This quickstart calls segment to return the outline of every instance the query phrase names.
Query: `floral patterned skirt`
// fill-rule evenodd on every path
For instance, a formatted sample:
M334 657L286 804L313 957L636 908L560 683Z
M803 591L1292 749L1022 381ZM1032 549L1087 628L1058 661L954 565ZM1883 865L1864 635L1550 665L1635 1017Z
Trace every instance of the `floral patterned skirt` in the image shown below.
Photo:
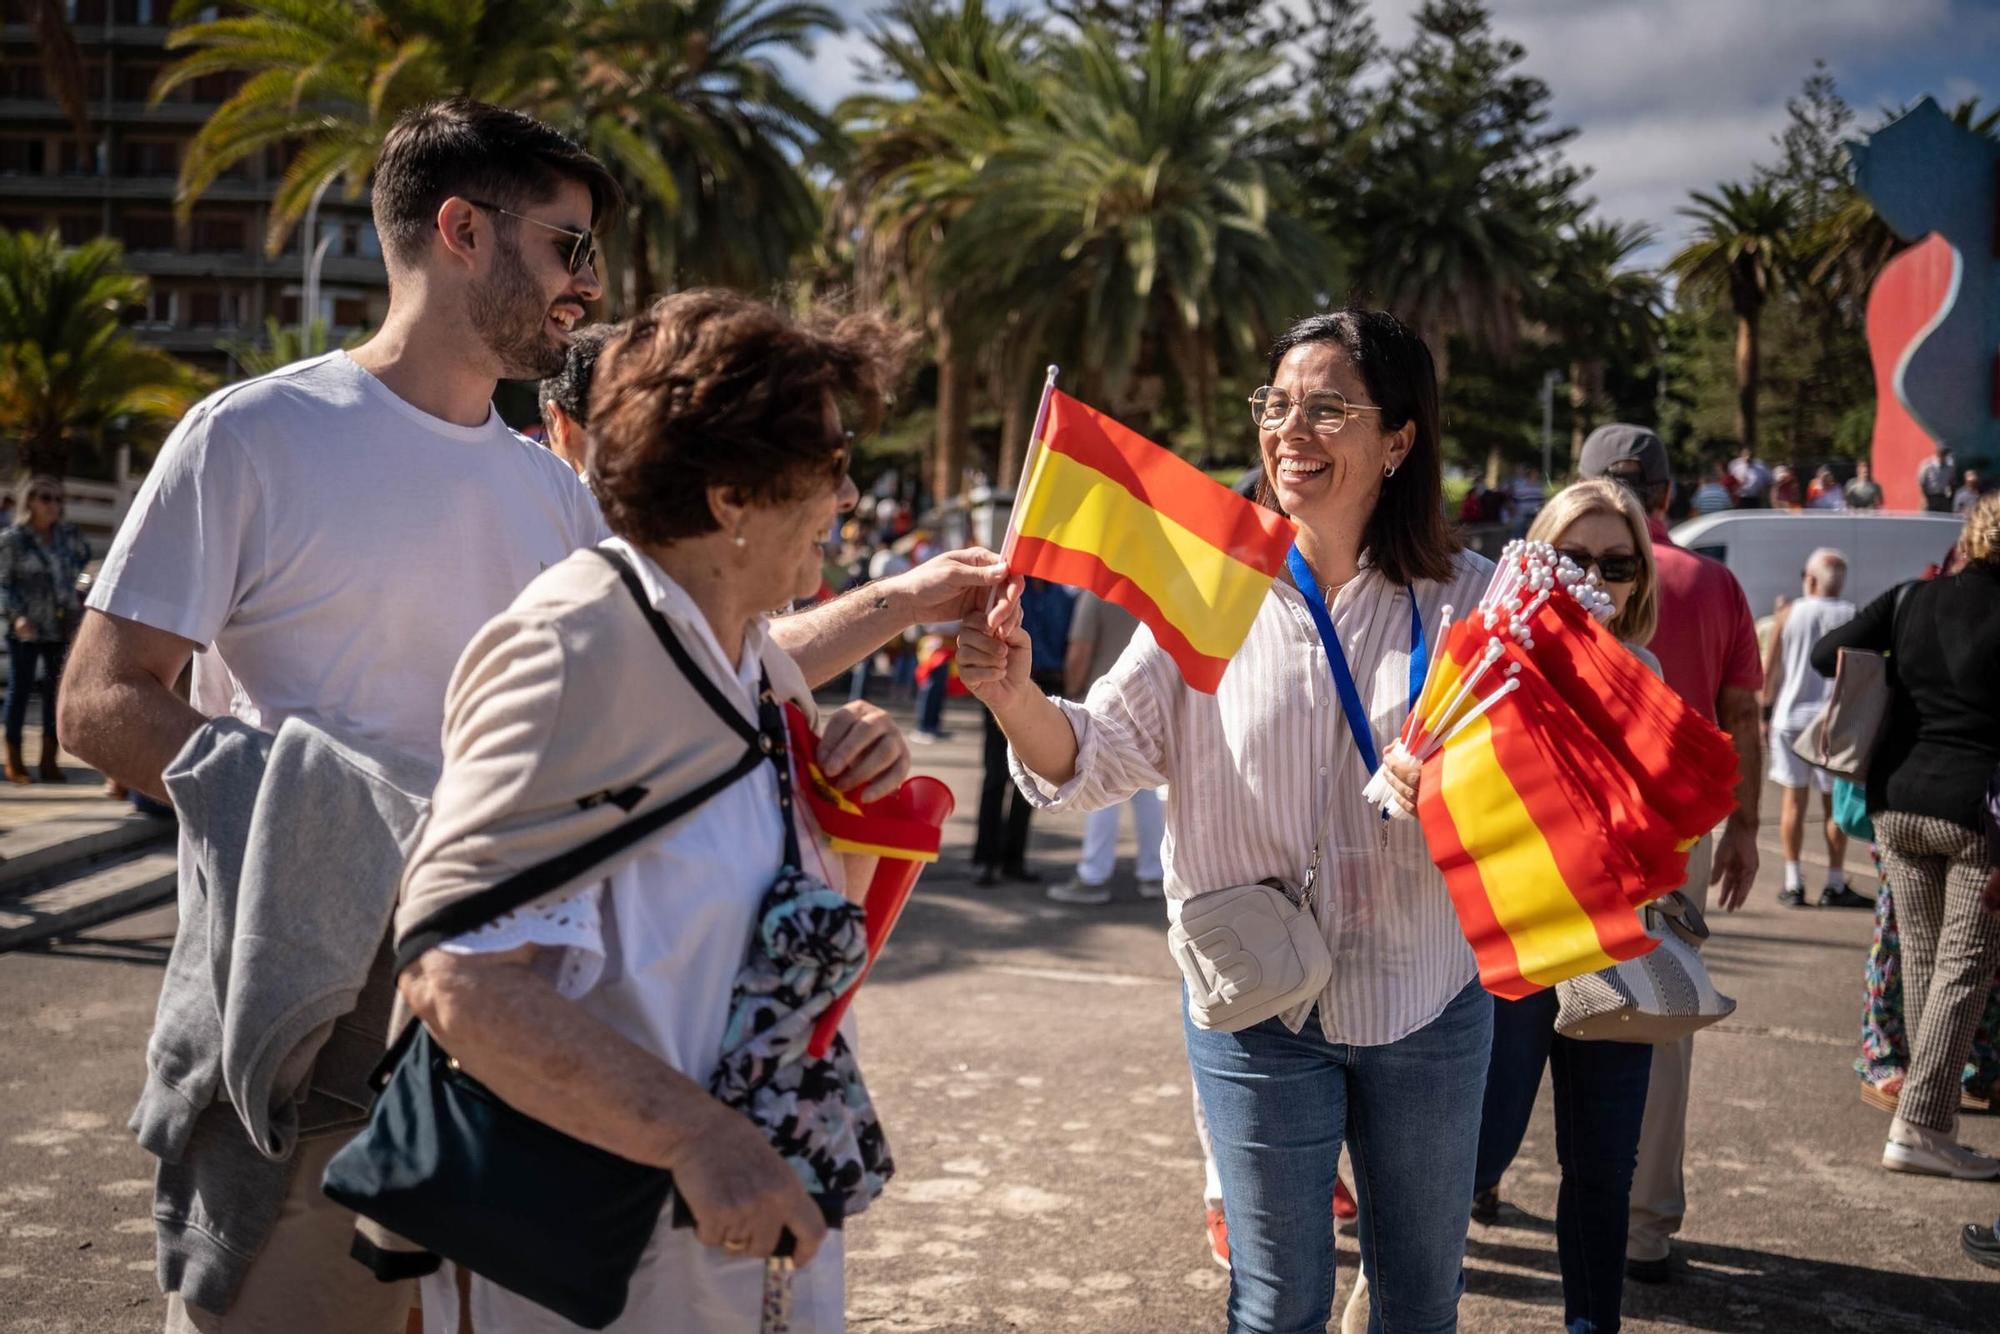
M1875 1086L1903 1077L1908 1063L1908 1044L1904 1024L1899 940L1888 878L1880 877L1874 933L1865 968L1866 990L1861 1029L1861 1049L1853 1067L1864 1082ZM1991 1095L2000 1074L2000 971L1996 971L1962 1076L1964 1091L1981 1098ZM1876 872L1881 877L1880 855L1876 855Z

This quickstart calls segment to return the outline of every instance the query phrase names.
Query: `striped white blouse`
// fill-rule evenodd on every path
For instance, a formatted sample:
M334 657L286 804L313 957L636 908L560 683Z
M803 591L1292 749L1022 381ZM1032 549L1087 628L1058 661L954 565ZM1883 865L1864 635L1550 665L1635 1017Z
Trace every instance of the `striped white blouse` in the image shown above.
M1058 789L1010 757L1016 782L1035 805L1087 811L1117 804L1141 787L1169 785L1163 858L1169 916L1177 918L1180 901L1204 892L1274 876L1300 885L1323 827L1327 834L1316 910L1335 965L1318 1003L1326 1040L1370 1047L1394 1041L1429 1024L1476 973L1475 962L1416 820L1383 821L1361 798L1368 776L1347 727L1324 652L1303 599L1281 575L1214 696L1192 690L1143 624L1114 668L1096 683L1083 703L1059 701L1079 739L1078 773ZM1331 616L1372 721L1378 753L1400 731L1409 703L1410 593L1366 567L1334 599ZM1437 652L1441 608L1449 604L1459 616L1476 603L1490 576L1491 563L1469 552L1458 556L1450 583L1419 582L1414 591L1432 653ZM1293 1032L1304 1025L1311 1001L1281 1016Z

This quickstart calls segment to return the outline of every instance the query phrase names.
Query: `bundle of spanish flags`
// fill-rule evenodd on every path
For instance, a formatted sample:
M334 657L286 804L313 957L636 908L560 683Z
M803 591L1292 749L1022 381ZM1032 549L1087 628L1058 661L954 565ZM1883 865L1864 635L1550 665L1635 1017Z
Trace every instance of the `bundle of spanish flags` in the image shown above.
M1732 810L1738 760L1729 738L1700 716L1603 628L1610 604L1593 579L1543 544L1510 543L1479 606L1443 629L1427 682L1398 742L1423 764L1418 817L1477 959L1482 983L1491 993L1511 1000L1652 949L1636 908L1683 883L1688 849ZM1379 804L1386 793L1378 778L1367 794Z
M1245 637L1295 538L1292 522L1214 482L1198 469L1111 418L1050 387L1038 414L1033 451L1002 552L1013 572L1091 590L1143 620L1192 688L1213 694Z

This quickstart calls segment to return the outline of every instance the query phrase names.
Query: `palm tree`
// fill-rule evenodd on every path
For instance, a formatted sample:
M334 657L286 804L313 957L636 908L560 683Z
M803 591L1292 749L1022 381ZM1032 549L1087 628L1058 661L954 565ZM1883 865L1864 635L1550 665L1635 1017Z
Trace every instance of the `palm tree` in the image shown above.
M837 152L838 131L833 121L785 78L771 57L785 51L810 58L815 39L844 29L838 14L826 6L794 0L609 0L578 32L568 93L529 109L571 129L619 175L628 199L626 250L631 258L631 299L644 300L657 288L709 282L765 288L784 279L792 259L812 242L821 227L820 202L802 164Z
M1216 413L1223 369L1254 365L1262 346L1279 325L1332 285L1332 259L1322 240L1291 208L1292 182L1271 156L1275 108L1256 91L1274 67L1273 58L1218 46L1192 53L1175 31L1155 26L1144 49L1126 56L1104 30L1088 29L1054 50L1043 83L1046 117L1016 125L975 182L975 201L946 243L944 261L960 290L976 294L982 310L1041 315L1074 359L1082 392L1113 404L1142 361L1171 374L1207 453L1220 441Z
M1667 267L1691 298L1726 301L1737 322L1735 369L1737 385L1736 434L1741 445L1755 450L1759 386L1761 315L1772 295L1793 275L1796 213L1791 195L1771 181L1748 184L1723 183L1714 194L1693 192L1694 206L1679 210L1696 223L1694 239L1671 259Z
M344 179L349 198L359 198L390 126L403 111L442 98L463 94L501 105L529 105L563 80L572 27L570 7L541 0L456 0L450 5L421 0L266 0L220 17L200 18L199 0L180 0L175 16L195 18L169 34L168 48L187 52L165 69L152 90L155 103L183 84L216 72L247 75L246 81L210 115L186 147L176 204L184 212L232 164L272 146L297 146L271 206L266 247L275 254L323 184Z
M1404 136L1371 155L1371 172L1351 211L1358 279L1378 302L1407 322L1431 348L1441 382L1449 377L1451 340L1458 337L1503 359L1511 355L1521 334L1524 311L1536 295L1549 262L1556 223L1551 203L1502 173L1483 145L1473 140L1431 140Z
M1611 356L1633 361L1649 353L1657 342L1662 287L1656 275L1629 266L1631 255L1651 244L1656 234L1650 226L1593 220L1579 223L1558 241L1556 268L1548 288L1550 309L1546 321L1569 358L1569 393L1572 412L1572 458L1577 456L1603 402L1605 366Z
M870 38L877 60L874 81L900 90L851 98L837 111L853 142L835 196L832 225L855 236L857 297L863 304L888 303L926 321L934 337L939 402L928 489L937 500L957 495L963 483L979 341L971 330L978 302L940 261L945 243L975 198L975 184L991 156L1002 148L1013 128L1040 116L1042 90L1035 79L1034 25L1019 15L991 12L983 0L960 0L955 9L925 0L898 0ZM1022 385L1004 403L1009 435L1015 431ZM1011 382L1011 364L999 377Z
M0 231L0 434L20 441L20 465L27 471L65 475L72 445L116 431L162 427L187 410L202 389L193 370L164 352L137 343L120 325L120 313L146 300L147 280L123 269L122 246L100 238L73 249L64 248L54 234Z

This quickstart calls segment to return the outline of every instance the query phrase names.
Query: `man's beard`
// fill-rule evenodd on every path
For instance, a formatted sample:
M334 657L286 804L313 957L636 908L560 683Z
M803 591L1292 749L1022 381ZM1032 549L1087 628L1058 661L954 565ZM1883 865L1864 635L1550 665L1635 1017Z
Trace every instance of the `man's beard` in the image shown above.
M562 371L566 358L566 348L550 339L544 331L550 304L539 294L521 259L518 244L502 243L494 276L473 286L469 301L469 315L474 331L501 364L501 379L542 379Z

